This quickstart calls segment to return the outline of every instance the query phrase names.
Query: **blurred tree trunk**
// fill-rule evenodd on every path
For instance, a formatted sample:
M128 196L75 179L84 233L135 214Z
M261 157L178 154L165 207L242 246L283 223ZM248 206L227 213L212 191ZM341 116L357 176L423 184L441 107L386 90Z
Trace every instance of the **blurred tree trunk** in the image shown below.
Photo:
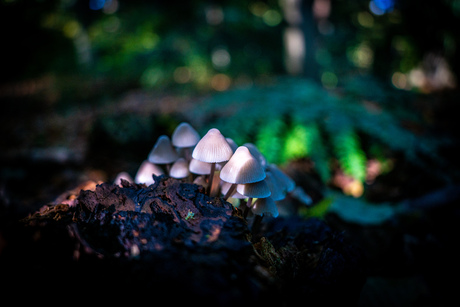
M282 5L285 19L288 25L285 30L283 39L285 50L285 63L286 71L291 75L303 76L319 82L318 67L315 58L316 42L318 38L318 33L313 11L313 5L316 0L284 0Z

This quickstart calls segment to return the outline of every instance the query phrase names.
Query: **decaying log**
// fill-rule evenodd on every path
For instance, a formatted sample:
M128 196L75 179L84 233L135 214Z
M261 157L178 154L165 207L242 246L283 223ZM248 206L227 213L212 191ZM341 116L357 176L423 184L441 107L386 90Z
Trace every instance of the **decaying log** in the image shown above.
M74 202L49 206L23 220L21 224L21 235L34 243L24 248L27 255L22 254L20 263L15 263L11 275L43 274L60 280L59 285L103 291L122 291L126 293L148 293L157 297L171 295L175 302L198 302L202 305L219 306L265 304L269 305L298 305L299 300L308 304L338 302L342 304L356 302L364 280L362 256L356 249L344 242L341 235L333 231L322 221L314 219L287 218L265 219L258 233L251 233L248 223L240 211L221 198L208 196L201 186L162 176L155 178L155 183L149 186L134 184L123 181L121 186L104 183L97 185L94 190L82 190ZM39 288L43 285L35 283L29 287Z

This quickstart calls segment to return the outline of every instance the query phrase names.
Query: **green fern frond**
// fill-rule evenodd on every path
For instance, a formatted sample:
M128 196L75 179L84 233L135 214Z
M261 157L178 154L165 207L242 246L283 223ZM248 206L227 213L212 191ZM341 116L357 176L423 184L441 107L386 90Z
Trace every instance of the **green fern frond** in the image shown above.
M312 148L313 133L314 133L313 129L310 125L306 125L296 124L288 130L285 140L284 148L283 153L283 161L291 160L308 156L311 154Z
M326 182L330 179L329 158L330 158L325 146L323 137L322 137L318 124L313 121L312 122L304 124L297 123L290 128L285 138L282 162L308 157L313 161L316 170L322 180Z
M258 148L265 156L270 163L282 163L282 151L284 144L284 135L286 128L285 123L280 119L276 119L269 122L260 128L259 132L256 136L255 144Z
M336 156L344 173L362 182L365 180L366 174L366 166L367 160L360 143L359 138L353 130L349 129L332 135L332 145Z

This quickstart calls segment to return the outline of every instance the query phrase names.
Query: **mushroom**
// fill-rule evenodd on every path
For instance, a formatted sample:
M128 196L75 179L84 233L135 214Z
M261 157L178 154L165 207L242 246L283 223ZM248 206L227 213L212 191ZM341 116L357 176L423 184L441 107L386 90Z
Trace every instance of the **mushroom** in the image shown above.
M270 197L266 197L268 198L258 198L255 202L251 209L252 212L256 215L253 222L252 227L252 231L253 233L257 233L263 218L266 215L270 215L275 218L279 215L279 214L275 201Z
M167 170L169 170L171 164L177 160L178 156L170 141L169 137L165 135L161 135L157 140L153 148L149 154L148 159L151 163L158 164L167 164Z
M186 122L182 122L177 126L172 135L171 139L172 145L184 152L185 159L189 161L191 157L190 149L196 145L200 141L200 136L196 130L192 126Z
M226 138L227 141L231 148L232 148L233 152L235 152L238 147L238 146L234 140L230 138Z
M281 200L285 198L286 194L286 192L284 188L282 183L269 171L266 171L266 176L265 181L267 184L271 192L271 198L275 201Z
M158 166L152 163L147 160L143 161L138 170L135 176L134 181L134 182L139 184L142 183L149 185L153 184L155 182L152 175L159 176L164 174L163 170Z
M265 169L267 165L267 161L265 157L258 149L254 144L250 143L246 143L242 146L246 146L249 150L252 155L256 158L264 169Z
M188 177L190 175L188 163L184 158L179 158L179 159L175 161L171 168L169 172L170 177L171 177L179 179Z
M207 188L207 184L208 185L206 181L205 176L198 176L193 182L193 184L201 185L202 186L205 188Z
M114 181L114 184L119 186L122 187L121 180L124 180L129 182L132 183L133 181L132 177L126 172L122 171L124 172L119 172Z
M222 169L220 173L220 179L226 182L232 183L232 187L228 191L224 197L224 200L226 200L233 194L235 189L238 184L246 184L261 181L266 177L265 172L260 164L250 153L247 147L243 146L239 146L231 158L227 163Z
M233 153L232 149L228 143L225 138L218 129L212 127L207 133L196 145L193 151L192 156L193 158L202 162L210 163L211 165L208 190L208 195L212 195L211 194L212 183L216 166L216 163L227 161L232 157Z
M268 164L267 167L267 172L271 172L272 175L273 173L274 178L279 185L281 186L285 193L289 193L290 192L294 189L296 185L294 181L277 167L276 165L272 164Z
M231 188L232 184L227 182L222 182L221 189L221 193L222 195L226 195L229 189ZM231 195L228 197L240 199L244 199L248 196L243 195L236 191Z
M265 197L267 198L258 198L254 203L254 204L251 209L254 214L259 215L264 215L268 214L276 218L279 214L275 201L270 197Z
M201 175L206 175L210 174L211 168L211 164L197 160L193 158L192 158L189 164L189 171L194 174Z
M247 207L251 207L253 198L265 198L270 196L271 194L269 187L265 181L266 180L263 180L258 182L245 184L238 184L236 188L236 191L242 195L248 197Z

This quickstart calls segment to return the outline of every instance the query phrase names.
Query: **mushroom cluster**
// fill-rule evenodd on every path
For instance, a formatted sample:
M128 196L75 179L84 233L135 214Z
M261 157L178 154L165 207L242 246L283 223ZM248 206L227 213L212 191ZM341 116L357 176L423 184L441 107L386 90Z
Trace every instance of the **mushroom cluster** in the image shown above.
M204 186L209 196L215 196L222 195L225 201L230 198L239 199L239 206L244 212L245 219L250 211L258 218L268 214L276 218L279 214L275 201L283 200L295 187L294 181L280 170L276 165L269 163L255 145L249 143L239 146L230 138L225 138L218 129L212 127L201 139L198 132L188 123L183 122L177 126L170 139L167 135L160 136L155 143L146 160L142 163L133 179L125 172L119 174L115 183L120 184L121 179L140 184L152 185L155 180L153 176L167 175L171 177L188 181Z

